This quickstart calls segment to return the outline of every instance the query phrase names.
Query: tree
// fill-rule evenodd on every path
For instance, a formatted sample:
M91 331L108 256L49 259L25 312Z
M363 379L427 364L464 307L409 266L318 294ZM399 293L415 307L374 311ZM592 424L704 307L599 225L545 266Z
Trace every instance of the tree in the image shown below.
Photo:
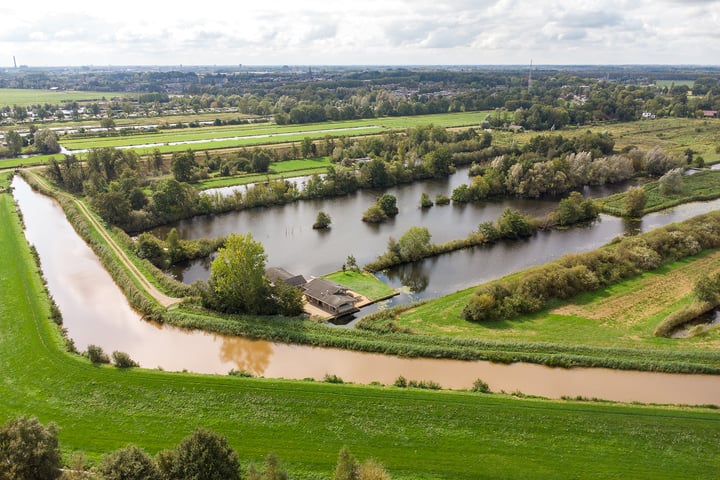
M312 227L314 229L325 229L329 227L331 223L331 217L325 212L321 211L317 214L315 222Z
M190 435L183 439L175 449L169 452L161 452L158 459L158 465L162 475L165 479L180 480L240 480L239 465L237 453L229 446L226 438L207 429L198 428Z
M52 422L46 427L39 422L37 418L27 418L23 416L15 419L11 419L0 428L0 480L52 480L60 477L62 473L60 469L62 460L57 437L59 430L57 426Z
M193 171L197 164L192 150L185 151L187 152L173 154L171 162L171 170L175 179L179 182L189 182L192 178Z
M705 302L716 302L718 297L720 294L720 275L716 274L711 276L706 275L702 275L696 282L693 289L693 293L698 300Z
M521 213L517 210L514 210L507 207L500 216L497 222L497 230L500 237L514 239L531 236L533 232L533 228L529 218Z
M110 117L103 117L100 122L100 126L108 131L114 128L115 124L114 120Z
M359 480L359 466L357 461L353 455L352 455L347 447L344 447L340 450L333 479L334 480Z
M355 257L351 253L346 259L346 261L343 267L348 269L352 271L359 272L360 270Z
M632 187L625 193L624 204L625 209L624 212L626 216L635 217L640 216L646 204L647 199L644 187L639 186L635 187Z
M161 480L160 471L152 458L142 449L134 445L129 445L105 456L98 468L98 471L104 480Z
M376 202L377 204L388 217L391 217L397 215L399 211L397 207L397 201L396 197L390 194L384 194L378 198Z
M255 150L252 155L252 165L251 167L253 172L267 172L269 168L271 161L271 157L266 151L262 150Z
M261 243L255 241L250 233L244 235L232 234L228 236L224 247L219 249L217 258L212 262L210 281L211 289L215 296L220 310L232 312L260 313L267 309L266 301L269 295L269 282L265 274L265 265L267 256Z
M421 227L413 226L408 229L400 238L398 242L398 246L400 257L406 261L415 261L424 257L432 248L430 243L431 235L426 227Z
M20 134L13 130L9 130L5 135L5 141L7 144L8 149L11 156L16 156L21 153L23 145L23 140Z
M670 170L659 179L659 190L662 195L670 195L682 192L683 168L676 168L671 170Z
M304 137L301 143L301 154L303 158L307 158L311 157L315 155L317 150L312 138L308 137Z
M426 209L432 207L434 204L429 195L425 192L424 191L421 195L420 200L420 206L422 209Z
M34 135L34 145L37 152L45 154L51 154L60 152L60 147L57 134L49 129L45 128L37 131Z

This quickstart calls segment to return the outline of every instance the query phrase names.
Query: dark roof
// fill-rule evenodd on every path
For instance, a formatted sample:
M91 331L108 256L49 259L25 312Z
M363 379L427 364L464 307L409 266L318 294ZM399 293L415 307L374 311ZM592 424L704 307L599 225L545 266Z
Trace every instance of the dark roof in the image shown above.
M332 306L336 308L344 304L350 303L352 306L358 300L354 297L347 294L347 288L322 278L315 278L305 284L304 289L306 295L324 303Z
M282 281L291 286L299 286L303 285L307 282L305 278L301 275L295 275L282 268L276 267L273 267L266 269L266 274L272 283L277 283L278 281Z

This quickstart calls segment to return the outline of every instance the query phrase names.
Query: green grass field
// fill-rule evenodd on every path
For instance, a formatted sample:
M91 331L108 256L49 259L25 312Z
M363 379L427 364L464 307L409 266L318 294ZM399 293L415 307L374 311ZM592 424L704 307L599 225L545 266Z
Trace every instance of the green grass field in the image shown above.
M124 97L129 94L122 92L105 92L83 91L44 90L34 89L14 89L0 88L0 106L11 106L15 105L24 106L47 103L52 105L63 104L70 102L76 102L80 103L98 101L104 98L108 100L117 97Z
M324 276L324 278L345 286L351 290L367 297L371 300L375 300L386 297L396 292L393 289L379 280L373 275L367 272L359 272L347 270L332 273Z
M318 158L290 160L279 162L270 163L270 173L257 173L247 174L230 177L221 177L213 178L199 182L195 186L200 189L216 188L219 187L241 185L282 178L288 178L318 174L323 174L331 164L330 157L318 157Z
M714 410L649 407L595 403L550 401L458 392L433 392L380 387L252 379L144 370L121 371L111 367L96 367L80 357L63 353L57 329L47 320L48 303L15 214L11 195L0 194L0 365L1 372L0 422L19 415L35 415L43 422L55 421L61 428L60 441L65 453L81 450L92 459L132 442L153 453L173 446L196 426L204 426L227 436L243 462L261 462L270 451L278 454L294 478L330 478L340 448L347 445L358 458L375 457L398 479L467 479L490 478L539 479L568 478L607 479L644 478L665 479L688 478L715 478L718 466L716 449L720 436L720 414Z

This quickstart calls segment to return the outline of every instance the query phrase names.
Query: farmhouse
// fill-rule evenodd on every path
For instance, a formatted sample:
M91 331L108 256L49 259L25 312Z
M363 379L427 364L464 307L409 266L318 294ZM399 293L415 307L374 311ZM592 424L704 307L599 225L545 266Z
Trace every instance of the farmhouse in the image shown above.
M704 119L705 118L718 118L718 111L716 110L704 110L702 111Z
M301 275L295 275L282 268L274 267L266 269L266 274L270 281L274 284L276 284L281 281L291 286L297 287L301 287L307 283L307 280Z
M349 294L347 288L322 278L315 278L306 283L303 288L307 302L323 310L336 316L340 316L350 314L359 310L355 305L358 301L358 299Z

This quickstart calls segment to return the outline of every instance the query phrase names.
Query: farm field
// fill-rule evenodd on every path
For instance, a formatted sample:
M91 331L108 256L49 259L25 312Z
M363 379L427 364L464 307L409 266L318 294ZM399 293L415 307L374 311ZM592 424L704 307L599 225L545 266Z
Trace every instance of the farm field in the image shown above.
M205 180L198 182L195 186L200 189L216 188L219 187L241 185L283 178L287 178L325 173L331 164L330 157L320 157L316 158L291 160L270 163L269 173L253 173L229 177L222 177Z
M124 97L129 94L122 92L104 92L82 91L49 90L29 89L14 89L0 88L0 106L28 106L36 104L63 104L69 102L76 102L80 103L97 101L104 98L109 99L117 97Z
M402 117L387 117L371 119L326 122L313 124L290 125L260 124L237 125L190 128L163 131L157 134L69 139L61 139L61 143L70 150L105 147L128 146L159 143L183 142L229 138L234 137L269 136L264 139L243 139L253 141L246 144L278 143L278 141L295 141L308 136L312 138L322 138L328 135L358 135L372 133L381 133L388 130L408 128L431 123L435 125L446 127L479 125L489 112L478 112L456 113ZM213 148L220 148L224 142L218 142ZM294 137L290 134L298 134L300 137ZM193 148L203 148L205 144ZM236 139L233 144L239 144Z
M598 403L550 401L458 392L433 392L395 388L211 376L137 369L128 371L91 365L87 360L62 352L58 330L47 320L48 303L21 232L10 195L0 194L0 291L0 364L4 394L0 398L0 422L18 415L35 415L43 422L55 421L61 427L60 442L66 454L80 449L95 462L103 454L132 442L153 453L174 445L197 426L205 426L227 436L243 462L261 462L269 452L276 452L294 478L321 478L331 475L340 447L347 446L359 458L375 457L398 479L565 478L571 471L574 478L712 478L717 472L716 446L720 438L720 417L715 410L650 407Z

